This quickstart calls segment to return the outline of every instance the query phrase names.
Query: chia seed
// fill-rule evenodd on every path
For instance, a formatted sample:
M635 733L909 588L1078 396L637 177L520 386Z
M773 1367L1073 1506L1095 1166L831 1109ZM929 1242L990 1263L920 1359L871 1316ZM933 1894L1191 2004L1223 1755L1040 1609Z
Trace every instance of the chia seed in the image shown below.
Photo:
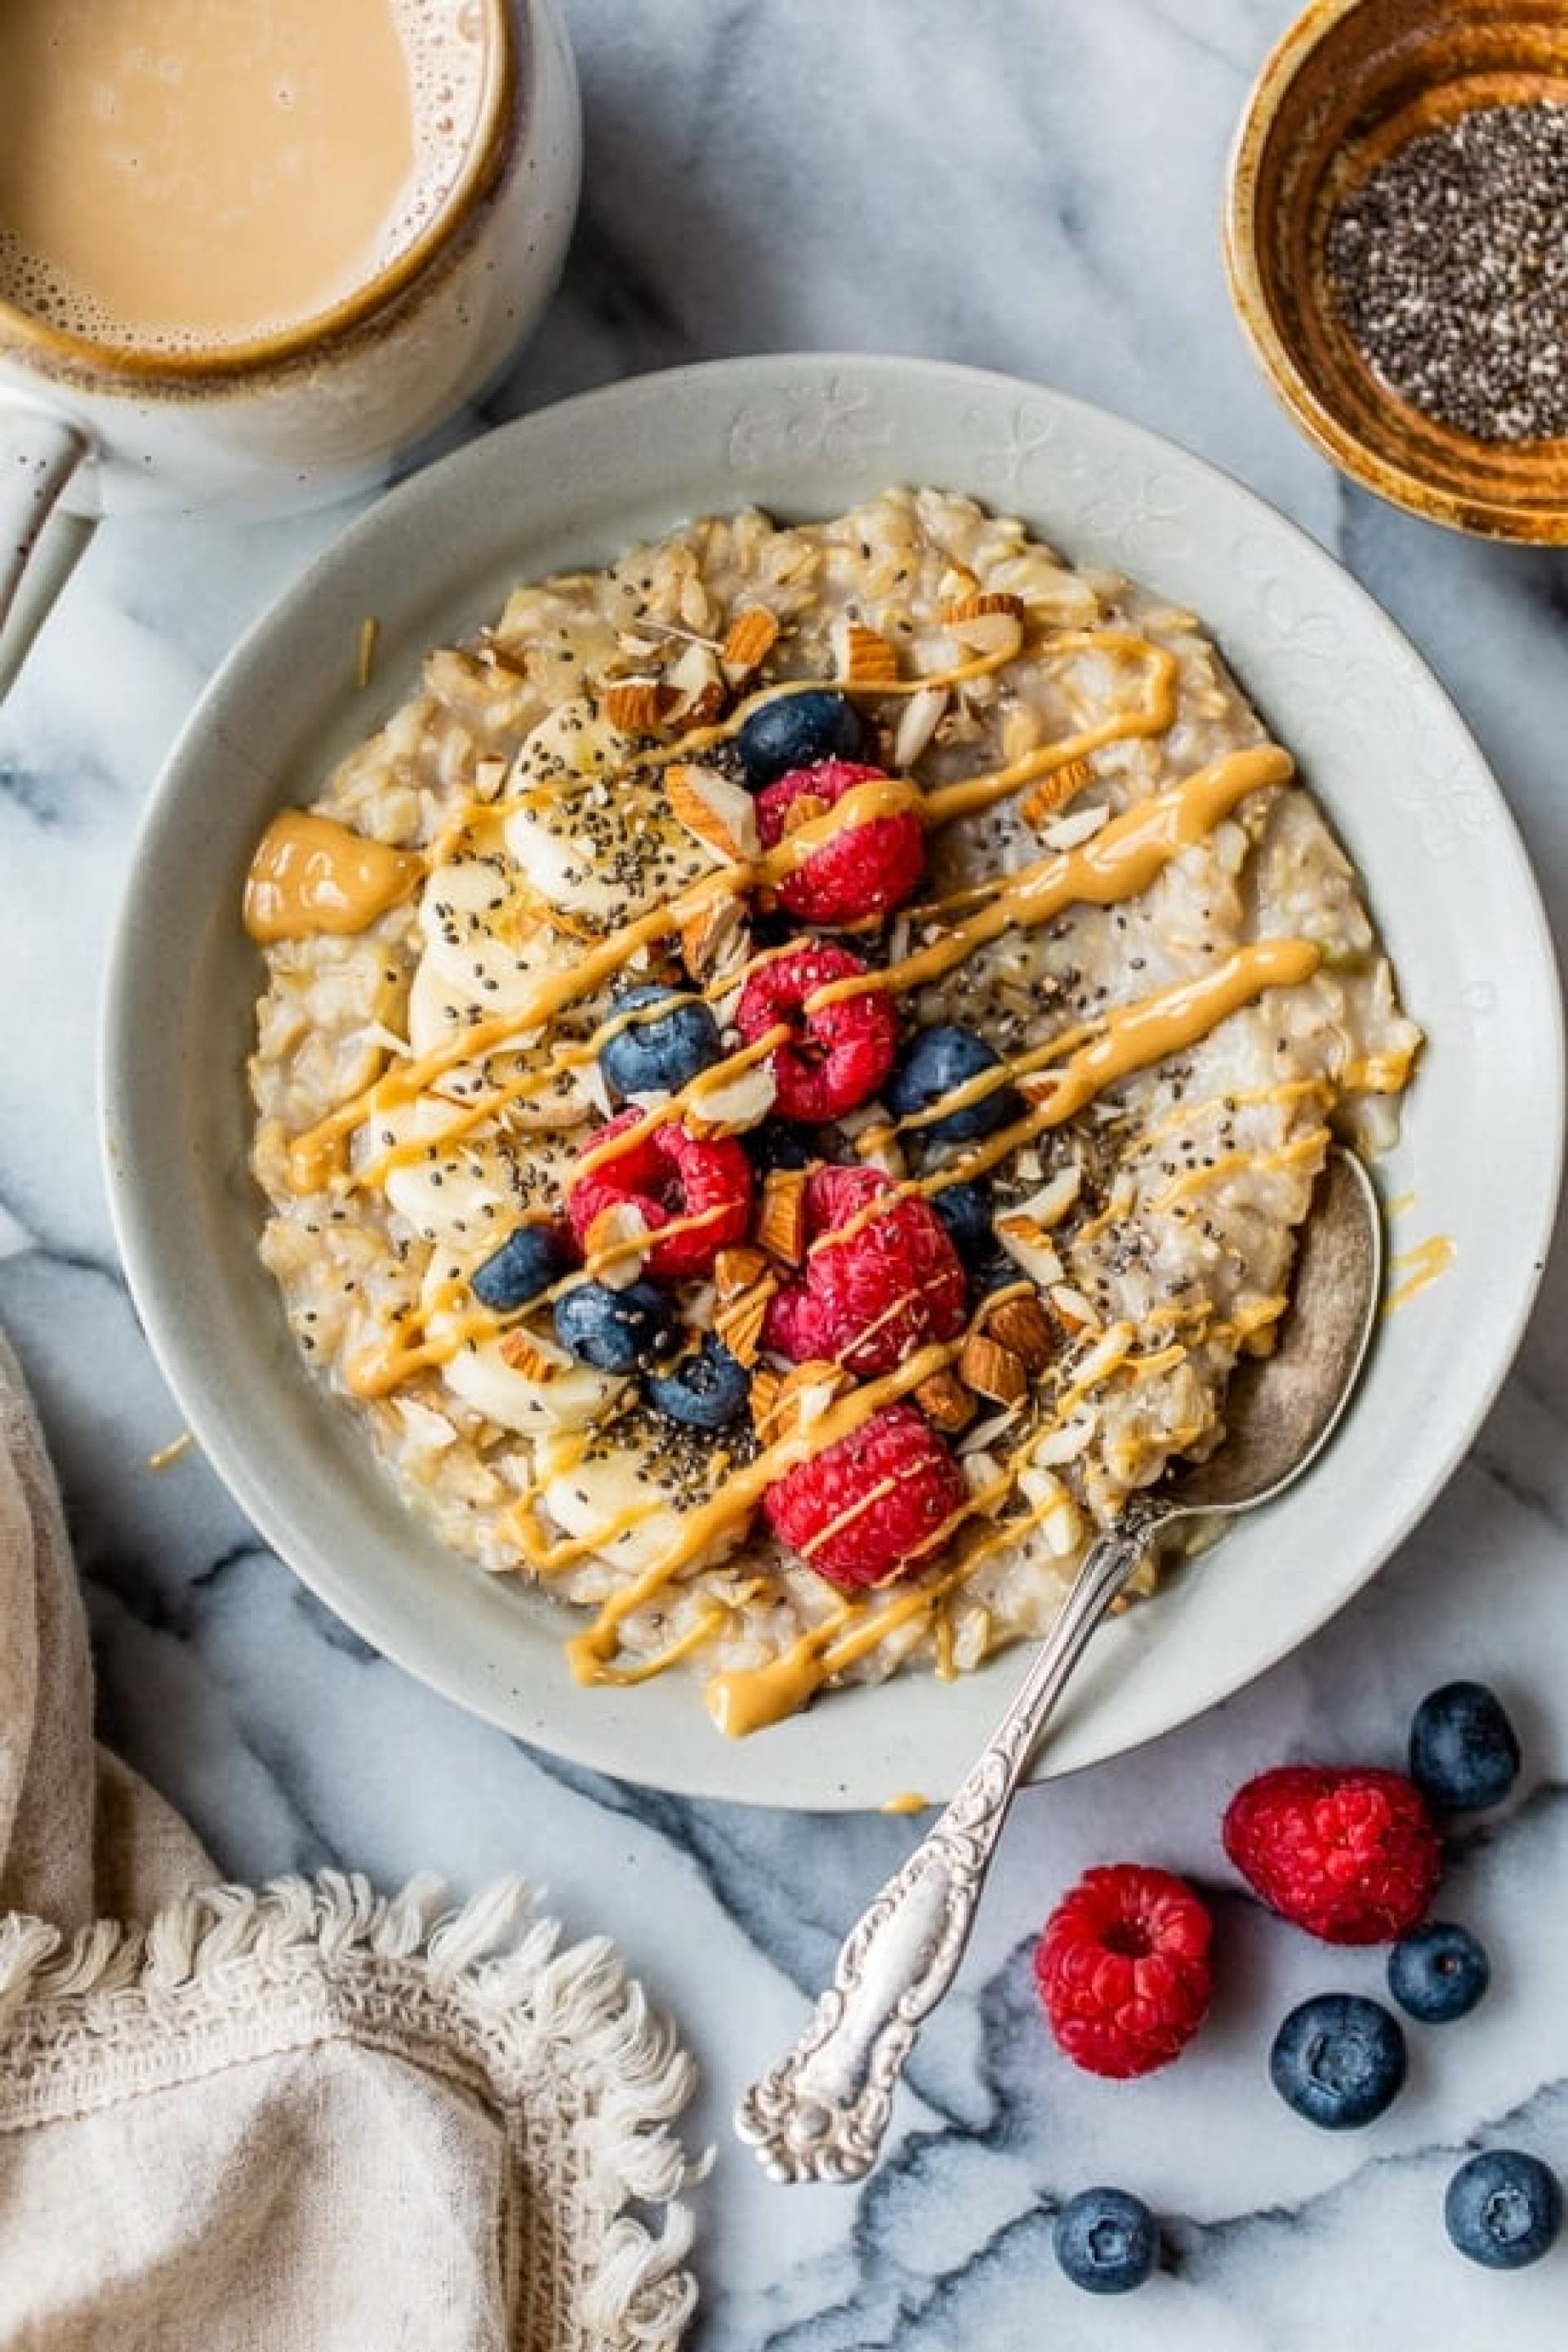
M1517 442L1568 435L1568 103L1541 102L1480 107L1409 141L1368 174L1331 216L1325 243L1325 260L1342 319L1368 366L1393 391L1432 417L1479 441Z

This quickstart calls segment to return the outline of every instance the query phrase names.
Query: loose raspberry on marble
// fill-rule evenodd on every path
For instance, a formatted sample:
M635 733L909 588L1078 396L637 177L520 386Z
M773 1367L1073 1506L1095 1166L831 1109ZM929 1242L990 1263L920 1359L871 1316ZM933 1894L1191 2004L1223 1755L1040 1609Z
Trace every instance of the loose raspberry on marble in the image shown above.
M967 1318L965 1276L949 1233L928 1202L915 1195L899 1196L890 1179L876 1169L832 1166L816 1170L806 1185L806 1259L800 1281L782 1288L769 1304L765 1344L798 1362L815 1358L834 1360L859 1377L889 1371L920 1347L957 1338Z
M607 1211L626 1205L636 1207L651 1233L694 1217L702 1221L653 1243L645 1271L657 1280L672 1282L706 1276L720 1250L743 1240L750 1223L754 1180L750 1157L735 1138L697 1138L679 1122L668 1121L637 1134L634 1140L579 1175L567 1194L567 1216L579 1248L588 1254L595 1223ZM594 1151L637 1126L643 1115L633 1107L591 1135L584 1149Z
M1087 2072L1121 2080L1152 2073L1178 2057L1204 2021L1210 1998L1209 1947L1213 1927L1208 1912L1192 1888L1173 1874L1131 1864L1091 1869L1054 1909L1035 1948L1033 1974L1053 2035L1066 2055Z
M856 1431L831 1444L766 1488L763 1512L773 1531L829 1582L846 1591L888 1583L930 1561L945 1543L968 1498L963 1476L952 1454L918 1409L896 1402L880 1409Z
M776 1088L775 1114L810 1126L828 1123L875 1096L891 1068L898 1046L898 1015L888 994L871 987L819 1007L808 1008L808 999L825 987L868 973L868 967L849 950L834 943L808 942L789 948L754 971L744 984L734 1018L742 1038L749 1045L779 1025L790 1033L769 1057Z
M924 868L924 832L917 814L909 809L876 815L848 825L815 848L775 886L779 904L801 920L828 926L858 923L885 915L911 897ZM825 814L858 786L887 781L881 769L842 761L831 760L793 770L767 785L756 797L757 816L763 847L772 849L803 824Z
M1441 1875L1441 1850L1436 1832L1418 1789L1400 1773L1373 1768L1291 1766L1265 1772L1237 1791L1224 1817L1223 1834L1226 1854L1253 1888L1274 1910L1326 1941L1352 1945L1395 1941L1424 1917Z

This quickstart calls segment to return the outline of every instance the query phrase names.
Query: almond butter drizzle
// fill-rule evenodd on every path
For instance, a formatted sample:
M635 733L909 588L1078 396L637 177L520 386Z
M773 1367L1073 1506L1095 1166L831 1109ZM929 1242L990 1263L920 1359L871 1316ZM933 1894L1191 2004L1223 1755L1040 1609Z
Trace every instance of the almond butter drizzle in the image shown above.
M249 938L262 945L323 933L353 934L363 931L382 914L411 894L426 869L424 857L371 839L330 818L292 808L279 814L266 829L254 853L244 890L243 922Z
M1382 1310L1384 1317L1392 1315L1440 1277L1453 1262L1457 1253L1454 1242L1447 1235L1436 1235L1392 1258L1390 1273L1400 1277L1387 1296Z

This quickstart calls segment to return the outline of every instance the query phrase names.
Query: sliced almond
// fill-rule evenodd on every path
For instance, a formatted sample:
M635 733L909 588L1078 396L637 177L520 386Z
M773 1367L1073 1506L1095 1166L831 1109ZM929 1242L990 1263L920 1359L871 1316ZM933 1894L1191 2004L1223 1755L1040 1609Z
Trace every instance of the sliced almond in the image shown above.
M1100 1320L1089 1300L1073 1286L1058 1281L1049 1290L1051 1307L1064 1328L1075 1336L1101 1329Z
M950 699L947 688L925 686L905 699L895 732L892 755L895 770L910 770L931 744Z
M1046 824L1042 829L1044 838L1048 846L1063 851L1079 846L1100 831L1109 820L1110 813L1109 805L1103 803L1070 813Z
M719 1250L714 1261L713 1275L719 1300L721 1304L739 1297L768 1272L768 1262L762 1249L749 1245L736 1245Z
M543 1385L555 1378L563 1368L562 1352L551 1348L548 1353L539 1345L532 1335L520 1328L507 1332L499 1342L498 1350L502 1361L528 1379Z
M984 659L1007 659L1022 649L1024 630L1024 607L1021 600L1012 595L978 593L951 602L943 608L942 618L948 634L968 655Z
M965 1339L958 1361L958 1373L964 1385L976 1394L1005 1406L1021 1402L1028 1389L1028 1375L1021 1357L983 1331L972 1331Z
M754 859L761 851L754 800L742 786L713 770L685 762L675 762L666 772L666 789L670 809L684 827L726 863Z
M758 1242L771 1258L792 1269L802 1265L805 1254L806 1192L808 1174L805 1170L777 1169L770 1171L764 1180L758 1226Z
M1048 1314L1037 1295L1021 1291L1003 1295L993 1303L983 1325L985 1331L1021 1358L1027 1372L1040 1371L1057 1352L1057 1335Z
M633 1202L614 1202L594 1218L584 1236L584 1254L593 1278L612 1289L627 1288L639 1277L652 1242L649 1229L640 1208Z
M700 907L681 924L679 933L683 962L693 978L705 982L737 969L746 961L750 951L750 935L744 901L737 897L717 895L704 900Z
M900 677L899 654L891 642L864 624L847 619L837 625L834 634L839 677L844 684L871 687L896 683Z
M994 1516L1006 1498L1005 1475L996 1455L973 1440L975 1433L972 1433L970 1450L959 1453L960 1466L971 1500L975 1502L983 1494L990 1496L983 1507L987 1516Z
M758 669L780 635L780 623L773 613L763 607L750 607L733 614L720 656L725 674L732 685L740 683Z
M1038 748L1044 740L1045 723L1041 715L1032 705L1016 701L1003 712L1000 724L1000 748L1004 762L1009 766L1026 758Z
M730 1072L720 1066L710 1077L699 1077L687 1087L685 1122L689 1131L700 1137L742 1134L759 1125L772 1109L777 1092L773 1072L765 1063Z
M680 698L661 677L637 677L616 681L605 687L602 697L603 712L611 725L623 734L644 734L658 730Z
M1037 1286L1047 1289L1062 1281L1064 1269L1045 1226L1024 1209L1015 1209L994 1218L994 1232L1006 1253Z
M837 1364L827 1360L812 1360L793 1369L778 1384L766 1422L767 1442L805 1433L821 1421L835 1402L853 1385L851 1376Z
M913 1391L913 1401L934 1427L945 1433L954 1433L966 1427L978 1411L973 1394L951 1370L942 1370L928 1377Z

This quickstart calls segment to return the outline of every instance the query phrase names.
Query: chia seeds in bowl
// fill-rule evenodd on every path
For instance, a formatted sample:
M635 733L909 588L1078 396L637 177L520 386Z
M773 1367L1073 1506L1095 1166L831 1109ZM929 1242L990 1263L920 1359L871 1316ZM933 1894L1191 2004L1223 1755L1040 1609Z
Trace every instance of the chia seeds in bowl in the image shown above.
M1543 100L1479 107L1412 138L1368 172L1331 216L1324 245L1326 271L1341 320L1367 365L1387 387L1434 419L1482 443L1521 443L1568 436L1568 103Z

